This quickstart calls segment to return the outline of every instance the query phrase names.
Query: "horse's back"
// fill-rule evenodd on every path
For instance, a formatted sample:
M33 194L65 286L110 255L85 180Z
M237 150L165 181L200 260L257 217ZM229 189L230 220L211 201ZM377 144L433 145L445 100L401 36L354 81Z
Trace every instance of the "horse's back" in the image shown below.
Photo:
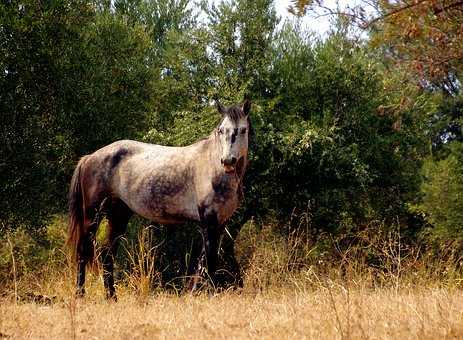
M130 158L146 149L146 145L147 144L129 140L120 140L99 149L91 154L86 156L85 157L84 169L89 181L94 181L108 184L112 175L119 166Z
M119 140L99 149L86 157L89 159L85 162L94 169L93 173L95 174L95 169L99 169L102 175L108 176L124 163L130 160L134 160L140 164L145 165L151 162L156 163L155 161L162 158L170 159L173 155L178 154L182 148L151 144L130 140Z

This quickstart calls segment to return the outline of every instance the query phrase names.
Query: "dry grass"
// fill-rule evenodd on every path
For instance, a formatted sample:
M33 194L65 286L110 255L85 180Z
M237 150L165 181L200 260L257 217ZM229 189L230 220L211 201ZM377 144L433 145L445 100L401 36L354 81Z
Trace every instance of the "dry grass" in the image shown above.
M145 338L307 338L314 339L325 338L412 339L463 338L463 291L438 288L418 289L382 289L374 290L357 287L349 288L336 285L327 286L315 290L293 289L275 289L259 294L228 292L215 295L179 296L164 293L141 299L130 293L122 293L118 303L110 303L102 300L100 294L77 301L70 299L48 306L32 303L14 303L12 299L1 301L0 312L0 337L19 339L24 338L75 338L122 339Z
M58 255L41 271L24 271L21 276L16 276L16 262L10 261L14 275L7 276L14 280L0 290L0 338L23 339L77 339L228 338L389 339L431 339L452 338L463 339L463 299L461 261L455 261L453 256L444 256L440 259L427 258L405 248L397 237L361 237L357 247L348 246L344 251L335 243L336 257L316 256L313 263L313 246L300 241L299 237L292 235L287 239L277 237L265 230L255 236L243 230L240 256L248 261L243 263L245 288L240 291L230 291L214 294L202 293L198 296L169 294L153 284L157 278L152 258L153 252L152 242L142 233L136 245L128 248L127 252L133 268L118 280L119 303L105 302L102 280L96 273L88 273L86 286L88 295L83 299L76 300L74 293L75 274L67 257ZM364 260L372 250L376 256L378 267L368 266Z

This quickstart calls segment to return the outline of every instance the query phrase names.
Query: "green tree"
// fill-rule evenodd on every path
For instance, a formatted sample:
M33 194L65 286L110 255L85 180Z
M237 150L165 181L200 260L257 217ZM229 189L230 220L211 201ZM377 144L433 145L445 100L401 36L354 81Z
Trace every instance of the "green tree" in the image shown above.
M414 159L418 164L426 154L430 154L424 165L421 192L423 201L420 206L428 221L435 226L441 235L446 234L441 230L447 230L447 237L456 227L453 217L461 199L453 192L459 190L457 165L458 151L462 142L461 116L463 112L461 104L462 41L463 5L462 1L434 1L422 0L410 2L404 1L362 1L356 6L344 9L326 7L327 3L322 1L302 1L294 1L290 11L300 15L322 11L328 15L339 16L357 24L369 33L369 45L378 50L388 79L386 89L392 89L393 97L388 106L380 106L384 113L392 117L396 127L400 127L402 121L411 120L416 127L406 134L408 141L418 138L422 140L421 148L417 145ZM440 201L439 196L448 194L442 207L438 208ZM419 86L419 90L410 89L412 85ZM409 202L417 202L411 198Z
M416 115L412 112L429 110L428 99L422 98L423 102L404 107L396 104L397 98L386 90L388 79L380 58L364 44L349 37L349 32L342 26L330 33L326 40L318 40L290 26L285 27L280 34L275 46L269 87L272 95L259 111L256 130L259 138L256 147L254 163L256 177L252 183L258 183L255 193L260 197L259 207L268 213L272 211L281 217L290 215L294 208L300 212L310 210L314 228L338 232L363 224L372 219L392 219L398 216L406 216L405 204L417 190L419 161L424 148L420 148L423 138L415 121ZM394 114L385 114L384 110L393 109ZM397 115L402 116L401 124L397 124Z
M64 184L61 160L62 154L68 151L67 141L59 136L61 118L59 112L61 104L59 81L62 77L61 56L77 44L81 25L85 25L93 19L91 5L86 1L76 1L73 6L69 6L63 1L54 1L43 3L32 1L10 1L0 3L0 114L1 118L0 143L0 220L4 222L11 221L37 221L46 217L48 213L56 208L56 200L62 201L64 188L59 186Z
M268 72L268 66L271 62L270 58L276 27L279 20L276 15L272 0L245 1L239 0L234 2L221 1L216 5L210 7L204 6L209 20L210 43L211 55L215 72L217 95L233 101L241 100L246 95L259 97L264 94L266 90L264 81Z
M463 231L463 143L451 143L449 155L441 160L428 160L423 167L423 174L425 178L421 189L423 197L421 203L417 205L416 210L424 215L424 217L432 226L431 231L432 235L445 240L454 239L461 240Z
M75 49L60 59L63 64L63 75L60 79L60 98L62 98L61 116L63 120L60 125L67 140L72 142L74 152L71 156L73 160L80 156L91 152L117 139L134 138L142 134L146 126L152 93L152 83L155 76L147 59L151 46L150 39L142 26L128 26L121 16L107 12L97 13L91 25L81 28L79 45Z
M117 139L134 137L143 130L150 101L152 73L150 66L145 61L151 46L147 34L140 26L128 26L122 18L107 11L97 12L91 2L81 1L70 5L66 0L58 0L44 3L11 1L0 4L1 73L0 78L1 144L0 220L8 222L27 222L33 226L39 225L52 213L64 209L68 181L74 165L79 157Z

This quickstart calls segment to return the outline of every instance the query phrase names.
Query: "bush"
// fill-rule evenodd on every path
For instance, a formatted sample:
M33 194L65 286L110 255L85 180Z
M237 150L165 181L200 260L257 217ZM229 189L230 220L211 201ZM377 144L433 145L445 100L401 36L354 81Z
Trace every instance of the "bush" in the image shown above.
M68 266L67 250L64 245L66 239L67 223L67 216L63 215L55 215L51 219L48 225L43 229L39 231L35 230L31 230L22 226L12 229L3 229L0 236L0 286L12 289L14 285L19 283L21 289L29 289L31 285L26 282L30 281L34 284L39 284L42 279L47 279L50 275L67 270Z
M428 159L423 166L423 172L424 180L421 188L422 198L422 202L413 207L415 211L422 213L426 221L430 223L430 233L436 237L446 240L463 240L463 142L454 141L449 145L450 153L444 159L438 160Z

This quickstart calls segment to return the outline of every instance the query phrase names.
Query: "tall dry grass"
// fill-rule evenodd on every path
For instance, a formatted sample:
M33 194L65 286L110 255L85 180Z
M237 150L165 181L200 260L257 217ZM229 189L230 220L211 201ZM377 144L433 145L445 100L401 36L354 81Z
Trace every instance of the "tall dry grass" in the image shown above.
M0 337L13 338L102 338L238 338L361 338L376 339L403 338L408 339L463 338L463 305L461 259L455 251L449 249L438 256L404 240L398 228L378 228L372 223L357 234L313 240L300 228L283 232L275 225L258 228L251 223L243 228L236 245L237 254L243 270L244 285L243 289L220 292L209 289L195 296L164 291L159 288L159 269L155 267L156 243L147 229L141 229L136 242L125 242L121 250L129 260L131 271L124 271L117 282L118 303L106 302L99 270L88 274L86 286L87 296L83 299L76 299L74 293L74 269L67 254L58 248L48 258L47 265L36 270L25 270L26 263L19 257L18 238L10 242L10 271L3 282L0 300Z
M379 339L420 339L463 338L463 296L460 291L439 288L387 289L373 289L358 287L348 287L332 283L314 290L307 290L296 287L275 289L257 294L228 292L215 295L172 295L163 293L152 296L142 302L132 294L121 293L118 303L109 303L95 296L90 296L71 305L67 300L48 306L31 303L14 304L3 300L0 306L0 331L2 336L16 339L33 338L61 339L66 338L131 339L176 338L271 338L348 339L352 338Z

